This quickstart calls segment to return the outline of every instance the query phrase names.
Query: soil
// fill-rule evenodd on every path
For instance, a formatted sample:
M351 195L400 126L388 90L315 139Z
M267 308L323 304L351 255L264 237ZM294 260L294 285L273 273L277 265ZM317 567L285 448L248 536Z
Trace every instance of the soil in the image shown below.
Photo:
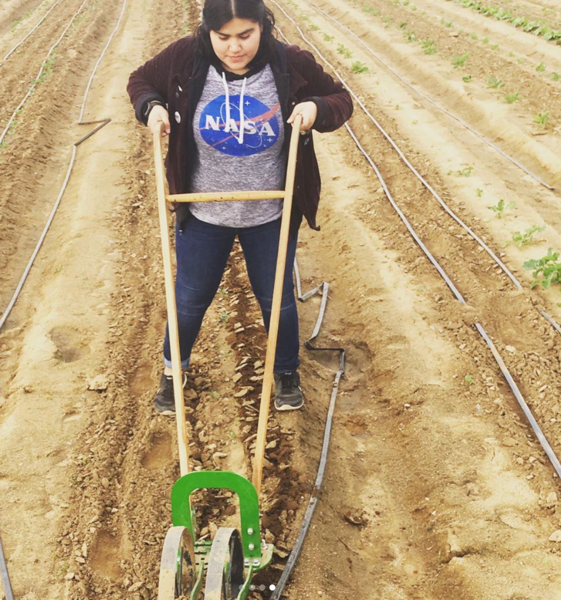
M329 281L329 302L320 343L346 348L348 360L337 401L328 466L316 513L285 598L559 600L561 548L554 533L561 528L560 482L474 323L483 324L556 453L560 454L561 337L539 311L561 322L558 286L530 288L533 279L523 262L561 248L560 171L561 57L555 44L446 0L284 1L272 4L280 31L289 41L315 52L280 8L293 18L440 197L504 262L523 286L519 290L415 177L358 104L349 125L377 165L392 197L467 301L458 303L389 203L382 184L345 129L315 138L324 182L319 233L301 228L298 259L304 290ZM27 600L155 599L162 542L171 522L170 491L179 474L175 423L153 413L152 400L160 375L165 307L150 135L135 119L124 88L130 72L173 40L192 31L201 10L196 2L162 3L151 0L128 0L123 20L96 75L86 106L84 121L110 118L112 122L78 147L76 162L59 210L14 309L0 335L0 532L16 597ZM21 110L0 151L0 308L7 306L65 179L74 144L94 126L77 124L88 79L119 18L123 2L113 0L62 0L32 36L1 64L0 123L1 130L35 79L47 52L75 16L48 69ZM192 469L228 469L250 477L266 339L240 251L236 246L192 357L186 402ZM276 584L297 534L314 483L337 358L303 349L301 372L306 401L302 412L271 414L261 507L264 538L277 547L273 564L256 581L255 600L269 597L258 587ZM5 56L48 11L47 2L9 0L0 7L0 55ZM210 540L219 525L236 523L236 505L229 494L205 492L195 496L200 535ZM508 10L541 15L553 25L561 16L554 1L523 1ZM299 305L302 341L312 332L320 298ZM534 225L545 226L523 247L505 243ZM529 174L485 143L482 136L523 165ZM490 208L502 200L510 206L499 219ZM516 92L519 99L508 105L504 95ZM544 127L534 117L548 112Z

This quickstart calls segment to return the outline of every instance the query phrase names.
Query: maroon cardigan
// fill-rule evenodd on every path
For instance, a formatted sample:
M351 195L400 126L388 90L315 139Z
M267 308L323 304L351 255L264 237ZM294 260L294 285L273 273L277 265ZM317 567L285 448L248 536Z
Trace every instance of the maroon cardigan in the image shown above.
M196 49L196 40L192 37L185 37L172 44L131 74L127 89L138 120L145 123L143 114L148 101L157 100L166 106L170 116L171 129L166 167L168 183L172 194L189 192L193 161L197 153L192 126L193 115L203 90L210 62L200 56ZM333 80L315 60L310 52L277 41L275 56L271 63L287 132L285 137L284 154L287 161L290 127L286 122L295 104L308 100L316 102L318 113L313 128L319 132L329 132L341 127L350 117L353 111L352 101L349 93L340 83ZM311 134L300 137L295 180L293 212L291 218L291 231L295 233L304 215L312 229L317 229L316 216L322 186ZM186 204L180 204L178 210L179 226L189 214Z

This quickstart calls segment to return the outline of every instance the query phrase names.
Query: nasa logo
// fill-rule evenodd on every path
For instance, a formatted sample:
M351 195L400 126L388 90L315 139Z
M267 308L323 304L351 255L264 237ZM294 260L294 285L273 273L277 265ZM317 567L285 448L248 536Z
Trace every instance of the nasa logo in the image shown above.
M240 95L230 96L230 129L226 132L226 100L224 95L216 98L206 105L202 111L199 123L200 132L203 139L208 145L225 154L236 156L248 156L263 152L275 144L279 136L279 126L276 116L280 107L278 103L271 108L251 96L244 97L244 133L243 142L240 142L240 111L239 107Z

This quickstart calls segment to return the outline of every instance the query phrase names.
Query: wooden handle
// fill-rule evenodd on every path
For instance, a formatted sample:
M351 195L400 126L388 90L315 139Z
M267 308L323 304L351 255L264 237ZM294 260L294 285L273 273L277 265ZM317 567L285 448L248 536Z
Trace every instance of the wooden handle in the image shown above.
M165 286L172 368L174 391L180 464L180 471L182 476L188 474L188 451L183 388L183 376L181 366L177 313L170 238L169 237L169 225L164 178L164 166L161 149L162 128L153 136L154 144L154 152L160 231L164 268Z
M167 200L173 202L205 202L228 201L248 201L255 200L278 199L284 198L285 194L285 190L268 190L264 191L251 191L229 192L192 193L186 194L167 195Z
M261 486L270 402L273 380L273 374L283 289L283 285L286 262L292 203L299 135L303 117L297 116L293 124L290 145L280 234L272 304L272 310L269 328L264 375L256 443L253 476L253 483L259 495Z

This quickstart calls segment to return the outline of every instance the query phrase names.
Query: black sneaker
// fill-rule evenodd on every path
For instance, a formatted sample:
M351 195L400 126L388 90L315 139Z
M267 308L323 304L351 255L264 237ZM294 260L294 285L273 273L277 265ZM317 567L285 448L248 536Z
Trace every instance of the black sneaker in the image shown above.
M160 386L154 398L154 405L157 413L163 415L175 415L174 389L173 384L173 377L168 375L162 374L160 382ZM187 376L185 372L183 375L183 388L185 388L187 381Z
M303 394L300 385L300 378L298 372L286 373L274 373L275 389L275 408L280 411L293 410L300 409L303 405Z

